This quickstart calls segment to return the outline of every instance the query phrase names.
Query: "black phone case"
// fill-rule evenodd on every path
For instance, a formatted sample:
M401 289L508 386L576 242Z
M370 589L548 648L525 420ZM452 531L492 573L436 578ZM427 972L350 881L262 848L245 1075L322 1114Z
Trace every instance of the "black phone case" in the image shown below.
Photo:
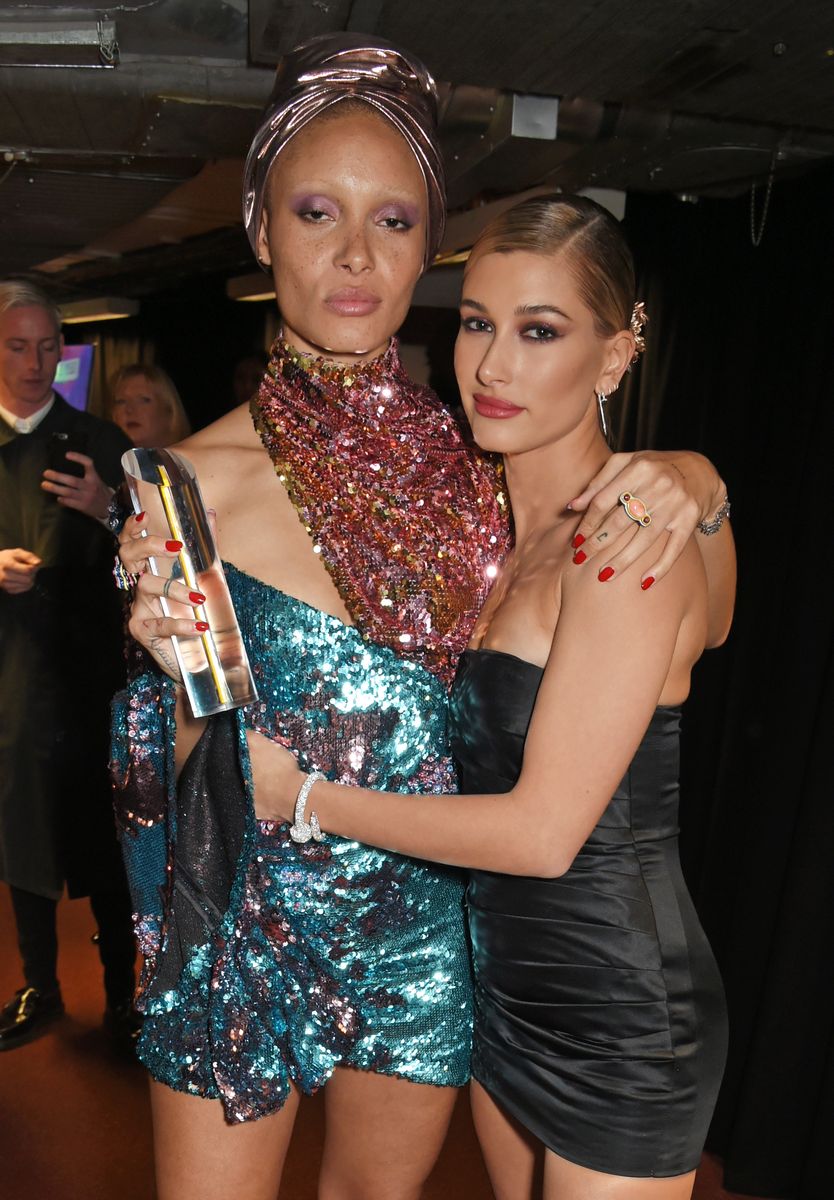
M63 432L54 432L51 436L48 457L49 469L77 477L83 477L85 467L81 464L65 458L67 451L86 453L87 449L87 438L83 433Z

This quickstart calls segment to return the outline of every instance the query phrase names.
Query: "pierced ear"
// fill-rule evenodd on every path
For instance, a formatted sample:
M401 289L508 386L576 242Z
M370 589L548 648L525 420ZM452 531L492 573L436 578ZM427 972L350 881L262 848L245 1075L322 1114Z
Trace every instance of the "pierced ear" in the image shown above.
M609 395L617 390L632 360L634 352L634 345L633 336L627 331L621 331L610 340L608 360L598 383L597 392L602 391Z

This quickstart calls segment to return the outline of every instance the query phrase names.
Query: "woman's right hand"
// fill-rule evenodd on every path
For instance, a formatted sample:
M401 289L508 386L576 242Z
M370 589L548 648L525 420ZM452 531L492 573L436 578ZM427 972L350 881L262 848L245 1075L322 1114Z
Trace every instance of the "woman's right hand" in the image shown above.
M153 556L157 561L177 558L181 545L168 537L146 531L147 514L140 513L126 521L119 538L119 555L126 572L138 577L128 624L129 632L148 652L166 674L180 684L182 678L171 641L172 635L181 638L198 637L209 628L206 624L186 615L166 616L161 607L161 597L168 581L165 575L155 575L149 570L148 557ZM204 603L206 597L196 592L192 592L183 581L179 580L169 584L167 595L170 604L185 613Z

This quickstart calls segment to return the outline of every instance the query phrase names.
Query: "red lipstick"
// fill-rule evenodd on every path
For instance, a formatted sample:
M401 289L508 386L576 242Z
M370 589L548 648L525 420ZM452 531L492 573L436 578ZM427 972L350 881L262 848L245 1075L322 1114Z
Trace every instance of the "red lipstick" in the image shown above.
M477 413L482 416L494 419L507 419L515 416L524 411L523 408L492 396L475 393L472 398Z

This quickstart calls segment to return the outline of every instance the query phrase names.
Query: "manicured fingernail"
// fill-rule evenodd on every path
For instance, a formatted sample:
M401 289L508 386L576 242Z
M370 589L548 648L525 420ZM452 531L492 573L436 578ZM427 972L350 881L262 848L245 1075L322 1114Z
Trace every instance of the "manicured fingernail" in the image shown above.
M167 540L165 543L165 550L172 553L178 552L182 549L183 543L176 540Z
M209 624L204 621L199 621L195 623L195 628L197 632L202 633L209 631Z
M586 560L587 556L584 551L578 550L573 557L573 563L577 565L581 565Z
M202 594L192 590L189 594L189 598L192 604L199 605L205 603L206 597Z
M612 578L615 573L615 569L613 567L607 566L600 571L598 575L598 580L601 582L606 582Z
M571 543L571 544L574 549L578 549L586 540L583 534L576 534Z
M145 518L146 514L143 510L135 515L135 521L138 523L142 522Z
M647 576L641 583L641 589L646 591L653 585L655 581L655 577L651 576Z

